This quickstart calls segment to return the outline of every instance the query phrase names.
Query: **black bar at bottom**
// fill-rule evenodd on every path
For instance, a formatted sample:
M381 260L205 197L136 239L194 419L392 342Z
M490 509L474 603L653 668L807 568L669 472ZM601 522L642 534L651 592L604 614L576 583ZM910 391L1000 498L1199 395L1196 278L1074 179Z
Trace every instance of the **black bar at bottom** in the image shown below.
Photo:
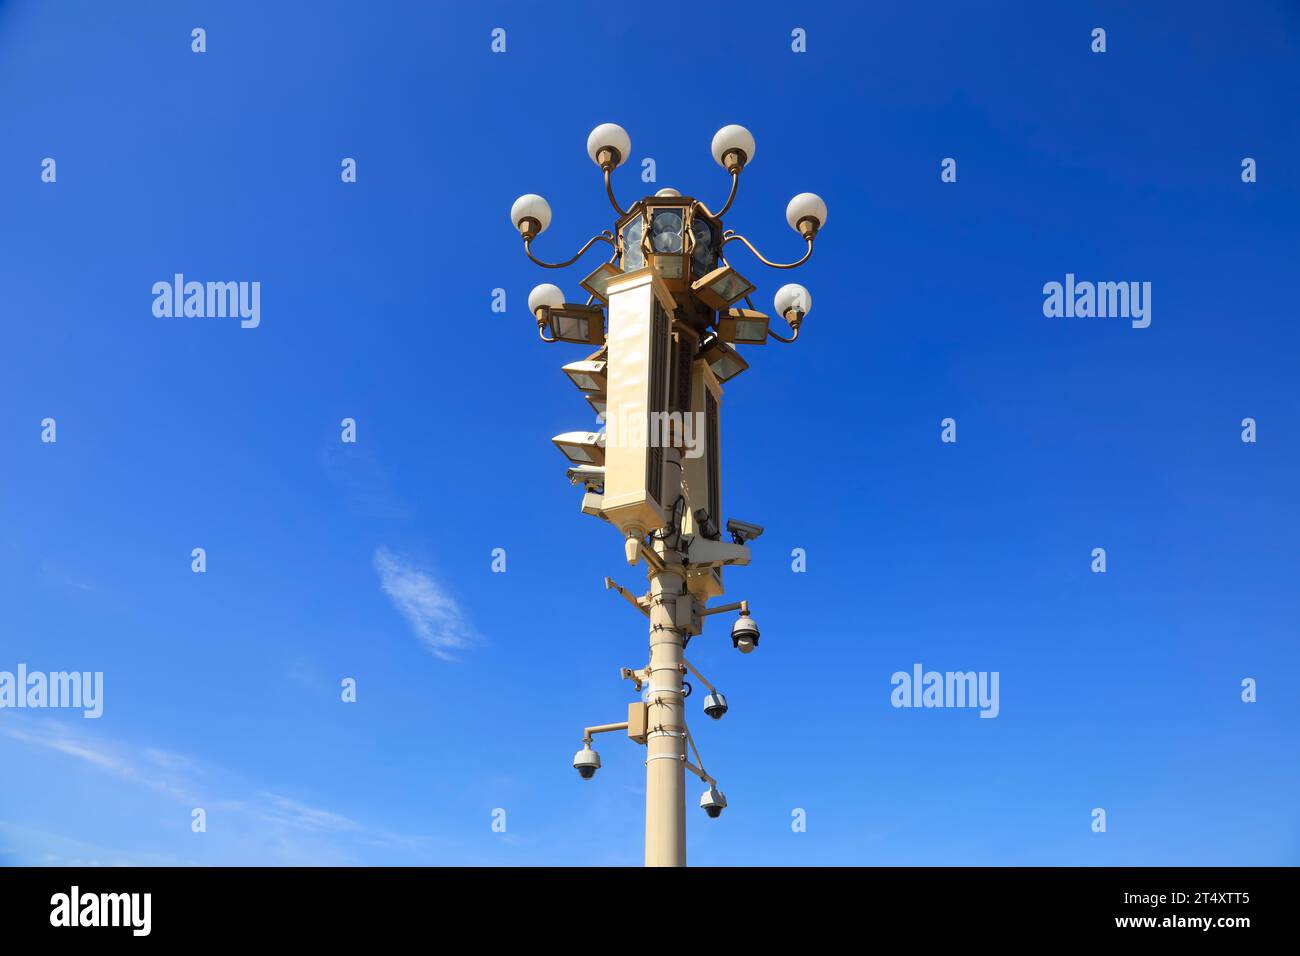
M416 940L436 950L514 938L534 944L544 938L599 949L645 941L668 905L681 932L727 935L728 942L781 927L823 934L841 929L868 939L876 933L911 935L920 943L949 938L976 939L1131 937L1184 942L1197 937L1230 946L1256 931L1283 933L1295 913L1293 868L1031 868L691 869L674 872L631 869L228 868L150 868L124 869L18 868L0 870L0 930L6 942L32 937L75 938L80 946L136 937L186 942L289 940L334 945L347 941ZM691 946L691 936L674 942Z

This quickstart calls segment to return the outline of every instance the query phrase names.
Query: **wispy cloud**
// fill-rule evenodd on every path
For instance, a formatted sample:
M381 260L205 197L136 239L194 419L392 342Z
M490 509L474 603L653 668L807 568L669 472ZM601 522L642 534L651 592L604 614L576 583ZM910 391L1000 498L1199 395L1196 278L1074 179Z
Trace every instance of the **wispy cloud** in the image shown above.
M263 791L261 795L268 803L269 807L265 814L266 818L278 823L302 829L336 831L354 831L362 829L360 825L346 817L329 811L309 806L283 796Z
M140 784L184 802L195 800L189 788L149 768L142 768L126 754L97 738L82 736L56 722L40 722L20 719L10 711L0 723L0 735L32 745L52 750L85 762L104 772L125 780ZM157 764L163 759L184 759L155 749L149 752L148 761Z
M356 863L356 852L372 846L423 855L434 847L429 838L399 834L383 827L364 824L338 813L249 784L216 767L187 756L149 747L126 746L97 731L55 722L30 720L6 710L0 713L0 736L68 756L100 772L159 794L187 808L202 807L221 822L220 830L241 841L238 846L256 845L264 850L270 862L303 865ZM62 838L47 834L34 834L25 853L12 848L0 849L0 862L28 861L57 865L74 862L175 864L182 861L129 854L87 846L38 858L31 855L33 846L53 847ZM0 818L0 837L12 835L13 824ZM221 793L233 790L246 795L233 797Z
M434 654L445 660L456 660L452 652L470 645L475 634L468 624L463 611L442 585L429 574L413 566L381 547L374 553L374 566L380 578L381 586L416 634Z
M113 743L108 738L62 722L26 720L9 711L0 722L0 735L75 758L117 778L153 790L175 801L193 806L206 805L201 793L206 788L200 780L204 771L197 762L185 756L150 747L137 751Z
M45 581L59 589L86 592L95 591L96 587L91 581L77 573L70 570L61 564L47 559L41 562L39 566L39 573Z

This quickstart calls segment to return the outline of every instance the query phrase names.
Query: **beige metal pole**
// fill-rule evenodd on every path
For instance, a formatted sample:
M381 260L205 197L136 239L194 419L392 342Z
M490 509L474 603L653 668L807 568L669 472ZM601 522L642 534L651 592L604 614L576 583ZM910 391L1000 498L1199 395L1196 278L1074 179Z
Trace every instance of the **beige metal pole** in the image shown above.
M645 862L647 866L685 866L685 749L681 663L683 650L681 633L676 622L676 610L683 580L679 564L668 564L663 571L651 571L650 692L647 747Z
M667 540L656 542L655 549L663 567L650 569L650 683L647 745L645 866L686 866L685 819L685 770L686 748L683 691L683 635L689 627L690 597L685 591L684 557L675 547L677 536L671 533ZM665 476L680 488L680 451L665 447Z

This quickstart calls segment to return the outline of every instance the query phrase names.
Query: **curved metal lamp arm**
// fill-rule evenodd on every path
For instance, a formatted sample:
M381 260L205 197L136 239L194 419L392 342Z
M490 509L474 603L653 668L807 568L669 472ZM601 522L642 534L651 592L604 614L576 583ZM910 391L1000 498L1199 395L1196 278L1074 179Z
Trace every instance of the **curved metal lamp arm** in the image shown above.
M599 241L603 241L611 245L617 250L617 245L611 234L603 232L591 238L571 259L561 263L548 263L538 259L531 252L531 240L525 238L524 245L526 254L531 261L545 268L555 269L564 268L574 263L584 255L592 245Z
M730 191L724 205L718 212L714 213L706 205L701 202L698 203L705 213L713 218L718 219L725 215L732 205L738 192L739 170L731 173L732 179Z
M792 335L790 339L773 332L769 326L768 333L769 337L786 344L791 344L797 340L802 322L802 318L798 318L797 323L791 323L786 319L792 330ZM743 300L751 310L758 311L749 295L745 295Z
M604 179L607 195L615 210L622 216L626 214L625 210L621 208L612 190L611 177L612 169L604 169Z
M723 246L732 241L740 241L764 264L770 267L780 269L791 269L803 264L811 256L813 249L813 238L807 238L807 252L798 260L791 263L775 263L768 260L742 235L730 231L724 234Z
M539 337L544 343L553 343L559 340L553 337L547 339L545 332L545 326L539 324L538 329Z

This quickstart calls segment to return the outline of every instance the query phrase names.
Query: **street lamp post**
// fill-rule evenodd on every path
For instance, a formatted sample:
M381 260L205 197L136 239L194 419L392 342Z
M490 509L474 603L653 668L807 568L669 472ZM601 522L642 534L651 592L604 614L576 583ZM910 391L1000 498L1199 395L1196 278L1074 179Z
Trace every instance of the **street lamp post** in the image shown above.
M771 318L753 307L754 286L731 266L723 253L727 244L740 243L766 266L788 270L807 262L828 212L816 194L800 193L787 205L787 222L807 245L802 257L786 264L767 260L745 236L723 228L722 218L735 202L741 172L756 154L753 136L741 126L725 126L712 138L712 155L731 176L730 193L717 213L695 199L666 188L623 208L615 195L610 175L630 157L630 137L619 125L603 124L589 134L587 153L602 170L606 193L618 216L613 229L595 234L566 262L548 263L533 254L532 243L550 226L552 211L544 198L531 193L516 200L510 214L529 259L548 270L572 266L599 242L610 246L614 254L580 282L590 295L585 304L569 303L560 288L548 283L534 288L527 301L543 341L582 344L598 351L564 366L565 373L599 414L605 430L566 432L552 440L572 463L567 476L585 489L581 511L601 518L620 531L628 565L647 564L648 591L638 597L606 577L606 582L649 621L649 658L645 667L620 671L644 697L628 706L627 720L586 728L573 765L586 780L601 766L592 735L622 730L646 748L646 866L685 866L685 774L688 770L707 784L699 804L711 819L721 815L727 800L705 769L685 717L688 671L709 690L704 713L717 720L729 709L725 697L685 658L685 648L711 614L740 611L732 629L732 645L746 655L758 647L759 633L746 601L708 608L708 600L723 594L722 568L749 564L749 545L764 529L735 519L726 522L731 542L721 540L720 415L722 385L750 367L736 347L795 341L812 302L808 291L798 284L783 285L774 298L776 315L790 327L788 337L770 328Z

